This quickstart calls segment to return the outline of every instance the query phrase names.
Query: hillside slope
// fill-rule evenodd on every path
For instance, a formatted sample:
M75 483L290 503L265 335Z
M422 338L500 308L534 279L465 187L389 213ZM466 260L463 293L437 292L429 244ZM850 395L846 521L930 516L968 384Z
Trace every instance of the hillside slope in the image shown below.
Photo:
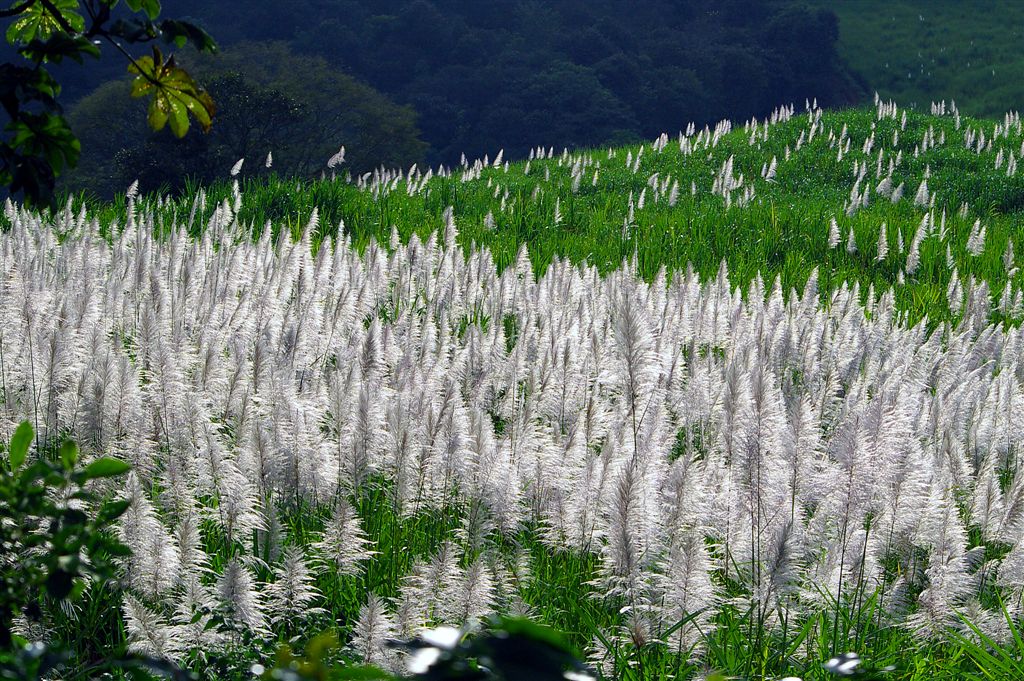
M1019 76L1024 68L1024 58L1019 47L1024 25L1024 4L1010 0L897 0L892 2L885 0L810 0L806 3L833 10L840 18L839 52L853 71L885 98L894 98L908 106L915 104L919 110L926 110L932 101L953 98L964 112L977 116L999 117L1008 107L1019 108L1024 101L1024 85Z
M361 244L371 236L387 243L394 227L404 240L416 231L423 238L450 220L461 243L487 245L500 268L513 262L525 244L534 263L542 266L556 256L590 262L607 271L635 254L641 274L651 278L660 267L679 270L691 265L704 276L713 276L724 260L735 281L750 281L759 273L768 284L778 275L784 290L802 286L815 268L824 291L843 281L882 290L897 284L896 304L914 319L942 320L958 310L970 276L987 283L992 300L1017 317L1022 284L1014 250L1024 242L1024 176L1016 169L1024 148L1021 120L1011 115L998 122L964 118L952 110L924 116L880 101L875 108L833 112L817 109L798 115L790 108L778 110L771 120L663 136L644 145L573 153L536 149L530 162L511 164L490 157L458 167L372 173L345 182L342 164L321 181L246 180L244 167L237 190L228 182L181 201L161 200L157 220L167 222L175 215L190 215L192 228L233 217L256 226L290 224L297 233L316 215L314 240L339 229ZM104 221L125 221L123 201L96 208Z
M33 420L41 441L78 440L83 463L110 453L131 462L133 473L119 492L131 506L117 528L134 554L124 563L124 590L95 590L95 604L134 649L152 650L212 678L246 678L284 642L301 646L325 629L347 643L337 656L399 668L386 639L415 636L426 625L470 626L490 613L522 614L566 632L605 679L699 679L713 668L734 679L825 678L822 662L847 649L905 681L967 678L996 658L996 678L1022 678L1016 656L970 645L954 631L965 617L987 637L1011 643L1024 592L1024 458L1024 328L988 322L1021 315L1021 279L1012 242L1020 243L1024 133L1020 120L974 121L941 109L925 117L879 101L875 109L836 112L778 110L772 120L661 137L642 146L576 153L536 150L530 163L485 162L315 182L239 178L176 202L130 190L118 205L75 206L46 220L8 204L0 237L0 440L22 420ZM56 628L89 653L97 646L72 611L54 606ZM893 315L895 303L915 319L950 320L933 331ZM790 297L769 282L801 286L817 267L819 279Z

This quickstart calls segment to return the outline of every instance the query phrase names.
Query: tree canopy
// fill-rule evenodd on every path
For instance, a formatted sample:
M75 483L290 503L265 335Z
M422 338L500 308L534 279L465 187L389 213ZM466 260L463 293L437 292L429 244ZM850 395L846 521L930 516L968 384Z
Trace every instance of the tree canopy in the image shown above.
M831 10L804 7L798 0L501 0L473 4L458 0L297 0L287 3L251 0L243 13L230 4L191 0L177 0L175 10L214 33L222 45L282 42L294 53L322 59L317 73L337 71L415 112L419 137L429 145L423 159L432 163L456 164L463 153L472 158L505 150L505 158L524 157L533 146L593 146L632 141L682 129L689 123L712 124L724 118L740 120L767 115L777 105L816 98L822 106L841 106L863 100L867 91L837 55L838 23ZM396 156L387 145L375 150L345 139L353 169L360 155L369 167L416 155ZM75 85L80 97L105 82L99 70ZM386 109L394 125L406 130L410 124L403 108ZM308 79L303 71L293 71L284 79L299 82ZM316 88L304 87L311 97Z
M506 157L523 157L532 146L596 145L677 131L691 122L710 125L724 118L740 120L766 115L778 105L816 97L823 107L857 102L867 94L837 55L838 23L832 11L808 8L793 0L496 0L487 3L456 0L299 0L287 3L253 0L244 16L237 16L229 4L181 0L181 9L215 31L225 45L238 40L285 40L297 51L314 54L417 111L424 140L431 144L430 161L456 163L463 152L472 157L504 150Z
M64 188L87 187L105 196L138 178L147 186L181 187L186 176L206 181L245 156L251 173L271 150L278 172L305 175L323 170L323 159L345 144L352 171L424 161L447 164L504 150L506 158L524 157L535 145L579 147L622 143L728 118L739 121L768 114L775 106L815 98L826 107L861 101L866 90L837 55L838 22L831 10L805 7L797 0L501 0L472 4L457 0L296 0L288 3L249 0L243 13L230 4L177 0L174 7L188 21L113 23L121 40L189 42L206 49L204 26L228 49L220 60L169 58L158 52L132 59L135 84L128 94L149 95L151 104L142 115L151 127L167 126L174 135L183 135L190 116L205 129L212 100L217 100L224 130L189 136L176 148L167 134L151 135L133 119L140 113L123 102L125 88L108 84L114 75L107 59L69 79L63 64L53 64L53 73L67 85L61 103L73 107L72 121L88 128L82 168L64 179ZM179 88L205 82L186 98L170 97L155 79ZM68 7L115 6L115 0L61 0ZM68 138L69 158L52 157L56 172L78 159ZM132 0L141 14L156 0ZM93 29L76 24L70 28L86 37Z

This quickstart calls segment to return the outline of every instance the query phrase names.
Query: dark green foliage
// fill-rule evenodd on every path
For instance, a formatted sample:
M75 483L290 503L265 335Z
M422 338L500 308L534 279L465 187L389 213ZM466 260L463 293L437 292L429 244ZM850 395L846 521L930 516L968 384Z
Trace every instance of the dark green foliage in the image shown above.
M836 106L862 101L871 93L852 76L836 54L837 20L829 9L807 10L791 0L748 0L728 3L703 0L578 0L475 2L448 0L387 0L378 2L301 0L286 3L252 0L241 13L231 3L179 0L174 7L217 35L222 46L252 41L285 41L295 51L323 58L330 69L341 71L415 111L431 165L457 163L462 153L472 158L505 150L505 158L523 158L532 146L577 147L627 143L684 128L689 122L704 124L766 115L777 105L817 97L821 105ZM392 164L386 154L346 136L343 140L351 154L364 153L369 167ZM102 78L79 83L76 97L101 85ZM289 79L311 91L313 87L298 70ZM378 120L400 120L395 111L381 111Z
M495 153L503 147L511 157L524 157L531 145L592 146L676 131L692 121L699 124L766 114L781 102L817 96L822 104L839 105L856 101L864 92L846 72L835 53L836 30L828 31L828 12L792 15L790 2L763 0L728 3L693 0L645 0L624 5L614 0L583 1L467 3L444 0L395 0L383 3L340 2L318 12L315 20L283 37L316 52L419 111L424 138L433 146L432 161L451 163L463 152L472 157ZM776 33L787 16L799 31L780 42ZM246 36L255 28L243 24L234 29ZM277 9L278 15L304 12L290 4L287 12ZM584 86L590 91L585 99L574 95ZM282 16L279 30L287 30L288 21ZM221 22L210 15L211 26Z
M28 422L21 424L6 447L0 462L0 678L17 679L49 677L61 666L74 660L74 645L45 645L17 636L14 628L18 620L30 628L43 623L53 625L64 603L87 607L90 601L107 598L115 577L113 560L125 556L129 550L112 535L110 526L127 508L127 502L113 500L95 480L123 475L129 467L117 459L99 458L82 467L75 443L65 442L56 447L42 447L33 457L29 452L33 439L33 428ZM87 649L98 643L78 638Z

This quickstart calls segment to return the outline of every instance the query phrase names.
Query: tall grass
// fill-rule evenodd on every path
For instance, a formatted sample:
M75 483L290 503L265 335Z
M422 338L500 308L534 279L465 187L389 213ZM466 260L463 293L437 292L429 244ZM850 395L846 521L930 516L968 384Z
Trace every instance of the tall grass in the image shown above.
M769 284L778 276L784 291L802 288L814 270L822 292L843 282L881 289L895 285L896 305L912 323L926 317L935 322L951 318L946 297L954 267L960 277L984 279L996 303L1008 283L1021 290L1020 270L1003 262L1010 240L1020 249L1024 183L1016 169L1008 176L1009 155L1020 156L1022 137L1018 119L991 122L966 118L948 107L941 116L907 112L879 102L876 110L812 111L808 116L781 109L771 120L753 123L661 139L641 147L563 153L499 167L479 162L461 167L378 174L345 182L344 177L310 181L259 179L201 189L175 200L152 196L132 201L135 211L154 211L154 227L187 221L193 235L203 231L217 211L238 206L236 218L258 236L268 223L275 236L282 228L298 236L317 209L317 228L310 233L314 244L340 233L361 249L372 239L387 244L394 228L402 241L444 228L449 209L461 245L488 247L499 269L514 263L523 244L539 272L555 257L593 264L606 273L635 256L639 272L649 281L661 267L680 272L689 265L703 276L714 276L723 260L741 287L759 275ZM89 208L102 225L124 225L127 203L123 199ZM908 248L927 213L934 228L921 243L920 263L914 272L906 272ZM979 218L987 231L980 255L965 250L973 226ZM716 180L731 158L732 182L742 177L743 183L725 192ZM895 202L876 190L888 174L892 188L903 184L902 199ZM830 249L826 237L831 219L836 219L844 243ZM915 193L928 173L927 211L914 204ZM887 258L877 259L879 232L884 223L890 248ZM867 207L851 209L851 189L856 187L860 201L867 192ZM772 178L761 177L774 158L778 165ZM852 229L856 253L845 249ZM975 144L968 150L964 136L970 133ZM868 171L859 183L856 167ZM81 199L74 199L71 211L79 210Z
M336 628L350 658L398 667L374 641L439 622L461 625L492 611L523 613L564 630L608 678L696 678L712 667L744 678L825 677L820 661L850 648L903 679L958 678L977 669L968 640L1012 642L1022 599L1019 451L1024 418L1019 270L1008 243L1019 241L1018 182L1008 151L1023 144L1020 122L973 122L949 111L921 117L880 102L874 111L777 113L771 121L688 134L635 148L536 156L528 165L467 164L462 168L299 183L287 180L210 187L180 199L130 194L111 206L72 201L66 211L42 218L8 205L0 241L0 431L29 417L45 442L71 434L88 457L111 453L134 463L134 476L123 493L133 504L118 530L136 554L123 565L125 592L92 591L89 608L52 623L52 631L90 654L101 644L144 649L223 678L245 676L244 661L268 655L273 644ZM883 221L889 252L877 248Z

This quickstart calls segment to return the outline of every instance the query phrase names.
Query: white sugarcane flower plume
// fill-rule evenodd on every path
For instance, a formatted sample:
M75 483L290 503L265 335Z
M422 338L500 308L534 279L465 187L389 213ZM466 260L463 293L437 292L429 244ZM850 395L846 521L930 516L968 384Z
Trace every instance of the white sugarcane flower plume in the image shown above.
M275 581L267 587L267 602L271 622L302 620L323 613L323 609L312 605L320 600L321 594L313 584L314 577L304 558L301 547L290 546L285 550L280 565L274 569Z
M495 608L518 607L510 569L495 570L494 540L535 526L546 545L592 554L599 567L589 592L631 612L625 637L655 638L688 615L701 614L664 642L694 652L721 602L718 587L727 576L771 626L779 615L797 616L876 587L889 618L926 636L941 636L954 613L978 596L965 529L952 500L962 501L983 542L1005 542L1010 552L994 570L996 584L1018 599L1024 588L1024 475L1019 466L1024 429L1024 331L992 323L988 286L961 270L946 291L957 321L934 330L902 323L893 291L838 285L823 306L815 275L793 296L757 276L743 295L724 264L716 276L703 280L691 269L642 280L634 260L609 275L556 258L538 275L525 248L500 273L489 251L456 246L456 214L447 212L442 233L356 248L345 235L314 250L313 239L327 227L318 211L295 242L238 224L238 195L194 209L207 228L193 240L186 223L165 227L157 238L151 209L136 205L133 226L100 237L98 224L61 212L47 222L10 204L0 242L1 435L7 438L21 418L37 418L42 438L68 434L83 443L83 457L116 454L131 459L136 472L123 491L132 506L117 528L136 553L122 568L133 599L123 605L132 640L143 649L172 658L182 652L163 633L176 626L187 645L221 645L189 622L201 604L219 603L233 623L262 635L280 614L317 606L310 580L330 571L349 579L377 557L355 508L364 493L383 483L390 509L403 519L459 503L473 513L406 577L393 614L396 631L412 633L433 620L459 626ZM910 234L880 232L875 259L905 258L907 278L926 266L943 229L941 215L931 214ZM275 558L274 504L315 505L326 520L302 559L293 550ZM363 655L375 651L386 608L366 606ZM208 525L227 540L233 554L208 561L199 529ZM277 577L261 582L253 573L252 536L258 535ZM409 179L382 175L359 180L364 190L382 193ZM661 177L652 180L645 210L675 194ZM712 146L718 132L687 137L688 148ZM719 189L734 192L740 175L730 164ZM838 258L844 232L830 222L828 240ZM979 228L971 246L984 254L985 237ZM1006 293L1006 309L1014 309L1019 286Z

